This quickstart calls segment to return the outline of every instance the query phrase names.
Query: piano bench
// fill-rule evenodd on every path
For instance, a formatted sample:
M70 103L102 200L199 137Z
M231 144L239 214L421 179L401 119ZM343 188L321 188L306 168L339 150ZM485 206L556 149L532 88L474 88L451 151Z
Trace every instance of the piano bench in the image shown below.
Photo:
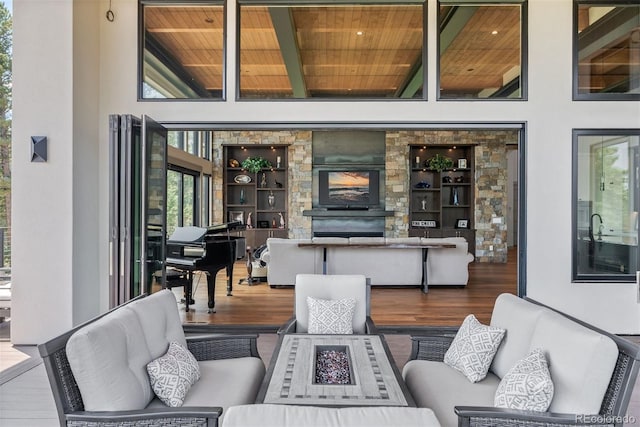
M186 311L189 311L187 307L191 304L195 304L195 301L191 295L191 297L189 302L187 304L186 300L189 289L188 288L191 284L191 282L188 271L184 271L172 268L166 268L166 281L163 287L169 289L176 287L184 287L185 292L184 295L185 295L181 302L186 303Z

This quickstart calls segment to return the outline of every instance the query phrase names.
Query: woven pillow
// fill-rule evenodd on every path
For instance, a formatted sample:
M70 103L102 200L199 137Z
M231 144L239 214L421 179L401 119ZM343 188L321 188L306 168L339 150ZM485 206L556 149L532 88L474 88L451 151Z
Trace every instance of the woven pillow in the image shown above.
M502 408L537 411L547 411L553 398L554 388L547 362L542 349L536 348L531 351L528 356L518 361L501 380L495 394L494 406Z
M334 300L326 300L307 297L307 302L309 315L308 324L308 333L313 334L353 334L353 320L356 302L353 298Z
M198 362L190 351L176 342L171 342L166 354L154 360L147 364L147 371L149 375L151 385L154 392L162 402L171 407L178 407L182 405L187 394L192 385L200 379L200 372Z
M444 363L464 374L471 383L478 382L486 377L488 370L504 336L505 330L497 327L484 325L479 322L472 313L465 318L454 339L451 345L445 354L444 359Z

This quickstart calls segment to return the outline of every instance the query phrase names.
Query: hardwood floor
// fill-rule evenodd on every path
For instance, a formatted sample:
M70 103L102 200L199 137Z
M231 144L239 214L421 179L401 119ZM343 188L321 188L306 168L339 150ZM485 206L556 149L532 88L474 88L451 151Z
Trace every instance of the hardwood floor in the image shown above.
M459 325L467 314L473 313L482 322L488 323L495 300L498 295L505 292L515 294L517 287L517 275L516 250L512 249L509 253L507 264L473 263L469 265L470 280L466 287L431 287L426 295L418 288L405 287L399 288L372 287L371 303L372 307L371 312L374 322L379 326L392 326ZM187 314L182 307L181 314L183 322L223 325L281 325L291 316L293 308L293 287L271 288L265 282L255 285L237 284L239 279L247 276L247 270L243 261L238 261L234 267L234 279L233 296L226 296L226 274L222 270L216 277L216 313L207 314L207 288L205 275L200 273L194 281L195 303ZM173 288L177 296L182 294L182 288Z

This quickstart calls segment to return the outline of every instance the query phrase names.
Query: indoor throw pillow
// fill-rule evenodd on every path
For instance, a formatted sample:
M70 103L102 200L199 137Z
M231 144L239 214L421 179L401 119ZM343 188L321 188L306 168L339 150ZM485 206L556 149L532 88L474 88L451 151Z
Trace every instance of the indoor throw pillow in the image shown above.
M547 362L542 349L536 348L530 352L528 356L520 360L511 368L500 382L495 395L494 406L502 408L538 411L547 411L551 403L554 393L554 388Z
M353 320L356 302L353 298L334 300L326 300L307 297L307 302L309 315L308 324L308 333L313 334L353 334Z
M151 385L154 392L167 406L176 407L182 406L187 393L191 387L200 377L200 372L198 363L192 353L177 342L170 342L168 350L166 354L150 362L147 366L147 371L149 375Z
M461 372L473 383L477 382L485 378L497 350L505 334L505 330L500 328L484 325L479 322L472 313L465 318L454 339L451 345L445 354L444 359L444 363Z

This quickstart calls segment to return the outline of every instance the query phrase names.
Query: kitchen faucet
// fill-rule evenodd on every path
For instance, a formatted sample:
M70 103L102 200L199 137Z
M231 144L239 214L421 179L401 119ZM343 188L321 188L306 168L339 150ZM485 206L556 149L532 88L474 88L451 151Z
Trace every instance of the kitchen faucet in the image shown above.
M603 221L601 215L597 213L593 213L590 218L589 231L589 237L591 241L594 241L593 228L593 219L594 217L598 217L600 225L599 224L598 235L598 240L602 240Z

